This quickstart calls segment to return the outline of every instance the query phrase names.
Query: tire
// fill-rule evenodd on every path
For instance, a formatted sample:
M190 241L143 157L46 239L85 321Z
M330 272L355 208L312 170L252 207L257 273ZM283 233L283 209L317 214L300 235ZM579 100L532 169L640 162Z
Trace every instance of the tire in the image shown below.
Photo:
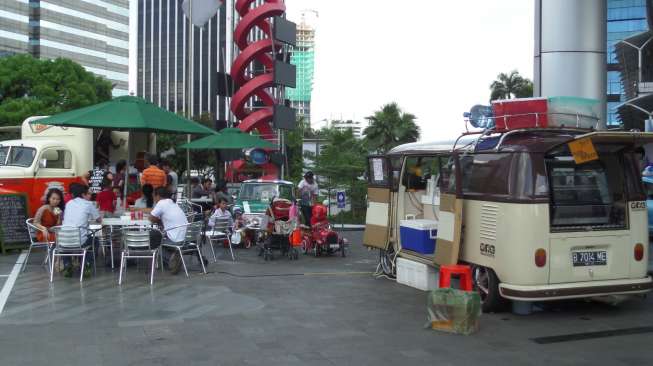
M484 313L500 312L505 311L509 301L500 296L499 287L500 282L494 271L490 268L473 265L472 268L472 281L474 289L478 292L481 298L482 309Z

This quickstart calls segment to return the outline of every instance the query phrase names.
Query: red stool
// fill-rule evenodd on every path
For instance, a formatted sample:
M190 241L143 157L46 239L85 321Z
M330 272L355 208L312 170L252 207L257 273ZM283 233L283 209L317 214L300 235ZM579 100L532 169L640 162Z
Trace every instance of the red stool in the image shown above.
M473 291L472 287L471 270L470 266L466 265L440 265L439 280L439 288L449 288L451 285L451 275L458 275L460 278L460 284L461 290L466 291Z

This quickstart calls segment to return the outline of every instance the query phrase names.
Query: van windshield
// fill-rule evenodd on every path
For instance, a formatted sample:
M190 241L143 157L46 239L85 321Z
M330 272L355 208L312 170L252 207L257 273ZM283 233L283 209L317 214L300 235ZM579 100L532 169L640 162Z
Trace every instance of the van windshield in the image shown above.
M260 200L264 201L268 201L274 198L282 198L292 200L292 186L288 185L273 183L246 183L241 186L239 194L239 199L243 201L256 201Z
M3 165L5 165L5 161L7 157L9 149L9 147L7 146L0 146L0 166Z
M14 146L10 147L4 146L0 148L0 165L14 166L23 167L27 167L31 166L36 154L36 150L32 148L20 146Z
M578 165L569 154L554 156L547 160L551 197L551 231L565 231L594 230L601 229L605 230L624 229L627 225L625 183L629 178L624 168L623 155L615 153L599 153L600 159Z

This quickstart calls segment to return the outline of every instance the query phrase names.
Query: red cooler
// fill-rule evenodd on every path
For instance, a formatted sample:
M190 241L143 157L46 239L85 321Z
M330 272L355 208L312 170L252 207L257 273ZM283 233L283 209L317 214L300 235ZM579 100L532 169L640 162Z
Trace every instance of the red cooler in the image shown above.
M548 103L547 98L523 98L521 99L492 101L492 106L495 119L496 131L502 131L526 128L535 128L537 127L544 128L548 127L548 121L547 117Z

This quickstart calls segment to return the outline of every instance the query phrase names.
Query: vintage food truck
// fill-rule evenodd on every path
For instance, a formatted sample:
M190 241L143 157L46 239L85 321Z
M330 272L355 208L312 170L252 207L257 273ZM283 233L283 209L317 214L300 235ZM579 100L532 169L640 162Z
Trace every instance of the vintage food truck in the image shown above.
M369 156L368 201L364 246L380 249L380 266L386 274L394 275L395 258L399 257L434 266L459 263L470 264L474 285L481 295L484 311L502 310L509 300L534 301L642 294L652 290L653 282L647 274L648 254L648 228L646 198L640 175L640 146L653 141L653 133L613 131L595 131L591 129L550 126L545 128L489 129L472 138L465 136L454 142L416 143L398 146L384 156ZM434 246L415 245L414 238L403 234L406 229L429 227L431 237L437 237Z
M15 192L26 193L29 198L29 216L33 215L42 203L45 194L49 188L58 188L65 192L71 182L80 181L84 174L93 168L94 149L99 145L95 142L101 137L101 133L108 133L112 142L106 152L111 163L127 157L127 148L128 132L103 132L90 129L59 127L29 123L44 117L30 117L23 122L21 129L21 140L0 141L0 188ZM148 137L135 140L131 147L136 151L143 151L148 144Z

